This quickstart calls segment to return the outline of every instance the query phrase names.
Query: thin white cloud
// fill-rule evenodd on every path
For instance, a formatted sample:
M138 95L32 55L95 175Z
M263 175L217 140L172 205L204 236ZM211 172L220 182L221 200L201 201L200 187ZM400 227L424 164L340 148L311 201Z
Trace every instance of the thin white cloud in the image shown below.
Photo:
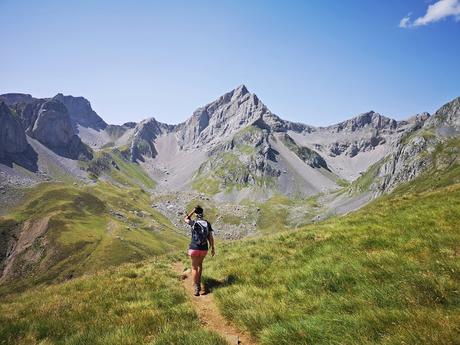
M400 20L399 27L406 28L422 26L439 21L448 17L454 17L456 21L460 21L460 0L439 0L433 4L428 6L426 13L424 16L417 18L412 22L410 17L411 13Z
M401 20L399 24L399 27L402 28L408 28L411 24L410 19L411 13L410 13L403 18Z

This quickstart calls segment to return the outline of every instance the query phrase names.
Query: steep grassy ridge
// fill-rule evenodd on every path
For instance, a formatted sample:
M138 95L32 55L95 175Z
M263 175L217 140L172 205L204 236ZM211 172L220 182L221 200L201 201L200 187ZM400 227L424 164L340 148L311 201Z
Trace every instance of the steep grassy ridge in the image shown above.
M49 218L44 233L29 247L16 255L7 283L0 286L0 291L64 279L131 261L137 261L184 246L186 241L165 217L150 207L150 196L140 188L120 188L109 183L102 182L89 187L79 187L56 183L45 183L31 190L25 202L9 216L0 218L0 228L3 234L25 226L24 224Z
M179 344L188 345L223 345L227 343L217 335L203 329L175 274L169 269L169 264L164 258L147 264L132 264L91 276L75 279L69 282L45 288L32 290L17 296L10 296L0 302L0 344L23 344L110 345L117 344L130 345L138 345L142 344L161 345Z

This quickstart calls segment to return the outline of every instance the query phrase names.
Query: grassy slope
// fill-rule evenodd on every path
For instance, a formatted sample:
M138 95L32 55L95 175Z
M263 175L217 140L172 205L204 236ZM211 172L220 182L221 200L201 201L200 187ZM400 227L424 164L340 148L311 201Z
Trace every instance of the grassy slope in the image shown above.
M114 344L133 345L143 344L168 345L172 344L195 345L222 345L227 344L219 336L203 329L175 274L170 271L168 263L162 258L148 264L131 264L95 275L76 279L65 283L40 289L31 290L18 296L11 296L0 303L0 344L27 344L110 345Z
M108 183L101 182L91 187L79 187L56 183L46 183L32 189L23 205L6 217L0 218L0 225L11 226L11 222L21 223L27 220L40 218L51 215L46 237L48 243L47 249L39 262L25 275L24 279L15 279L12 283L0 286L0 293L17 288L23 288L40 283L57 281L130 261L138 261L151 256L171 251L185 245L186 239L177 233L171 223L162 215L151 208L149 195L140 188L120 188ZM21 258L17 263L17 267L23 266L26 260ZM119 219L112 215L114 211L124 216Z
M139 164L130 161L123 157L124 153L120 149L115 149L107 148L96 153L92 161L88 162L81 162L82 168L86 169L95 180L100 176L106 175L115 181L126 186L141 186L149 189L154 188L156 184Z
M222 313L241 327L247 329L264 344L457 344L460 336L460 299L458 289L460 283L458 254L460 214L460 177L458 165L451 165L447 171L438 170L420 178L353 214L306 227L299 231L220 246L218 257L208 262L206 276L225 280L227 284L215 292Z

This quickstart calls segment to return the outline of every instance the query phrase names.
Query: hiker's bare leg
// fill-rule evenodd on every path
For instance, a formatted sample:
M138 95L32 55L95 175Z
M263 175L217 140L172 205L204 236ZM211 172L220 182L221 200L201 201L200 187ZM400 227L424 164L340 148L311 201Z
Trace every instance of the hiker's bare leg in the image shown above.
M201 276L201 270L200 267L202 263L202 257L195 256L191 256L192 272L193 284L194 284L198 283ZM199 272L200 270L200 273L197 272Z
M200 259L198 267L197 276L198 274L197 282L201 282L202 271L203 269L202 265L203 263L204 257L200 257Z

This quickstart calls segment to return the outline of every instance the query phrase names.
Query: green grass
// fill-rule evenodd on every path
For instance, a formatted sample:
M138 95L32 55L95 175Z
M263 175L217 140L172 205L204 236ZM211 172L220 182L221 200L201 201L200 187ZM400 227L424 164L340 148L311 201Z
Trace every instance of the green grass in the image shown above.
M164 259L158 259L148 264L132 264L91 276L80 278L61 284L10 296L0 301L0 344L49 344L84 345L141 344L164 345L175 344L182 345L222 345L227 344L220 336L204 329L200 323L175 274L170 270L168 262Z
M367 192L370 190L372 184L376 181L378 173L383 164L385 163L384 159L383 159L373 164L360 176L350 184L349 183L348 189L349 193L354 194L359 194Z
M128 185L139 184L139 183L147 188L154 188L156 184L149 176L139 164L127 161L122 157L121 153L114 151L114 154L112 156L114 160L120 169L121 170L111 169L111 176L116 180Z
M122 185L132 187L140 186L144 188L151 189L155 187L156 183L139 164L130 161L126 159L123 153L120 149L106 149L96 153L91 161L87 162L80 162L81 166L89 172L91 177L95 180L104 175L108 175L113 180Z
M214 292L220 309L225 316L259 339L262 344L457 344L459 339L460 303L458 288L460 282L458 253L460 214L460 184L434 188L423 181L432 179L429 175L419 178L411 184L417 186L415 193L403 189L380 199L352 214L305 227L299 231L282 233L275 236L242 241L220 246L218 254L206 267L205 276L230 282ZM283 218L282 212L267 220L266 226ZM289 201L279 200L281 204Z
M192 188L201 193L203 193L207 195L214 195L220 192L220 185L219 181L213 178L205 177L199 177L194 180L192 184Z
M20 226L27 220L31 221L50 217L44 239L46 243L38 261L30 260L34 253L40 252L40 241L18 256L14 264L15 271L22 273L0 286L0 294L44 283L50 283L93 272L127 262L139 261L160 254L173 251L186 245L187 239L162 215L150 207L150 196L140 188L120 188L112 184L100 182L94 186L84 187L77 187L59 183L44 183L30 190L23 204L8 215L0 218L0 227L3 232L11 231L15 226ZM112 212L117 212L122 215L122 219L115 217Z
M276 194L264 202L260 203L253 203L246 201L245 203L259 210L256 224L259 231L264 234L275 233L281 232L303 225L310 223L313 217L320 212L321 206L318 202L318 195L305 198L301 197L297 198L290 197L280 194Z

